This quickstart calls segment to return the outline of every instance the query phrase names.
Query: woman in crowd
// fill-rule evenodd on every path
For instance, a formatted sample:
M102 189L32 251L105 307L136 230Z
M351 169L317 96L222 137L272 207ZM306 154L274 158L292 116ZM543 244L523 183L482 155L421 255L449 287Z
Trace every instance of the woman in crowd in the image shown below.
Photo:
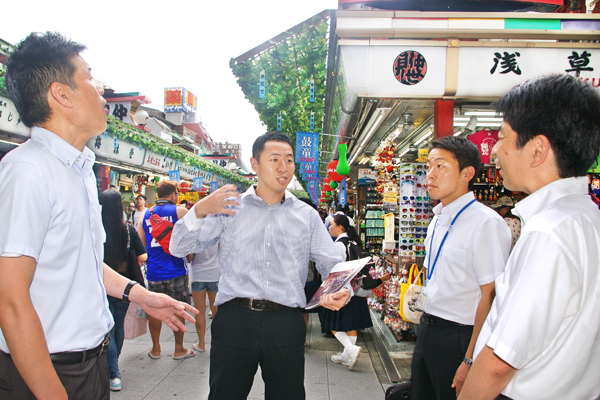
M370 316L366 297L354 295L346 306L338 311L324 310L323 315L323 328L331 330L340 343L344 346L344 351L331 357L332 361L347 366L352 370L362 349L361 347L356 345L358 330L373 326ZM349 243L353 242L362 247L361 241L354 228L350 225L348 216L342 214L338 214L334 216L329 228L330 237L336 237L335 246L342 256L348 261L351 259L349 249ZM389 278L389 274L375 280L370 287L376 287ZM369 277L367 272L367 279L374 280Z
M100 194L99 202L102 207L102 218L104 229L106 233L106 240L104 244L104 262L114 270L131 279L128 273L128 254L130 250L134 250L137 257L136 264L129 267L139 267L147 258L146 250L135 229L123 220L123 205L120 193L113 189L108 189ZM107 353L110 381L110 390L117 391L121 389L121 377L118 366L118 360L124 340L124 320L128 309L129 303L124 302L119 298L107 296L110 310L115 323L110 332L110 341Z
M512 214L511 210L514 206L514 203L511 197L505 196L501 196L495 204L491 205L490 207L495 209L503 218L508 225L511 231L511 250L515 245L520 235L521 229L521 223L520 219L516 216Z
M206 297L208 293L210 310L209 316L215 317L218 307L214 306L215 299L218 289L218 282L220 277L218 263L219 243L194 255L191 266L192 296L195 308L201 312L195 317L196 321L195 325L198 336L198 341L191 346L195 351L204 352L205 350L206 314Z

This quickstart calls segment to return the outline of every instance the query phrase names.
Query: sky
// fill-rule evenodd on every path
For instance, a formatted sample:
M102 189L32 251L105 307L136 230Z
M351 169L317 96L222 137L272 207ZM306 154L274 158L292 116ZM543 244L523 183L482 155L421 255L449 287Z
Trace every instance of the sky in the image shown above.
M32 32L57 31L89 48L82 55L91 66L93 75L109 84L117 92L139 92L152 100L148 107L163 110L165 87L184 87L197 96L197 111L213 140L242 144L242 160L250 168L251 147L254 139L266 130L253 106L246 100L229 67L229 60L238 56L326 9L337 9L337 0L299 0L294 2L287 0L219 0L215 1L195 0L98 1L46 0L14 1L6 1L0 8L3 17L0 26L0 38L15 45Z

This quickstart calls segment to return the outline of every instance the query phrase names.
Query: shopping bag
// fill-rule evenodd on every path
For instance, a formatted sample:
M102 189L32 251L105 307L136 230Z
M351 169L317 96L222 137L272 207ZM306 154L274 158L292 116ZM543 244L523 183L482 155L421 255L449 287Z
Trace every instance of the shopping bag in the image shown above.
M425 268L422 268L418 275L416 281L409 286L404 295L403 302L403 317L406 321L418 324L423 313L423 310L417 305L419 298L419 296L424 287L423 284L421 275Z
M136 303L131 303L126 314L124 322L124 335L125 339L132 339L138 337L147 333L148 321L149 320L138 318L138 310L142 310Z
M403 320L411 322L404 316L404 304L406 296L406 293L411 285L415 282L420 283L421 287L423 284L419 271L417 264L412 264L411 269L410 267L408 278L406 283L402 283L400 289L399 314Z

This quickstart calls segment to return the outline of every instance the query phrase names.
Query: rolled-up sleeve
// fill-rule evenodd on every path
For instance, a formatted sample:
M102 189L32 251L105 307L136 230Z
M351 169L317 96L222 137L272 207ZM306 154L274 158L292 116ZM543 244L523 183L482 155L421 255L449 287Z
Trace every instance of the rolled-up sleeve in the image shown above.
M210 215L204 218L197 218L194 209L193 209L174 225L169 248L172 255L178 257L183 257L189 254L195 254L201 250L215 245L219 240L220 235L223 229L222 219L220 215Z

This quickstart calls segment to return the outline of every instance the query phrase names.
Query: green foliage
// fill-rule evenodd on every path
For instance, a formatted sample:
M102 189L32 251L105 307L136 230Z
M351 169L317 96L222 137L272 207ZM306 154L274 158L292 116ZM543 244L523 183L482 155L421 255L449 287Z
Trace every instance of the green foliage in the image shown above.
M322 133L326 90L326 66L328 47L327 36L328 28L328 17L315 16L309 25L304 25L301 31L288 37L266 49L260 54L237 64L233 58L230 62L230 66L245 96L254 106L262 122L266 125L268 130L273 131L277 130L277 114L281 112L281 131L288 134L293 143L295 143L295 132L300 131L310 132L310 114L314 111L314 132ZM259 75L261 70L265 70L266 94L262 100L259 95ZM314 102L310 103L310 79L314 79ZM297 169L296 175L301 184L306 187Z
M201 170L210 172L218 175L247 187L255 183L250 180L217 165L203 160L194 154L170 143L149 133L121 121L109 115L108 120L107 132L110 134L128 142L140 145L156 153L178 160L181 164L186 165L194 166Z

